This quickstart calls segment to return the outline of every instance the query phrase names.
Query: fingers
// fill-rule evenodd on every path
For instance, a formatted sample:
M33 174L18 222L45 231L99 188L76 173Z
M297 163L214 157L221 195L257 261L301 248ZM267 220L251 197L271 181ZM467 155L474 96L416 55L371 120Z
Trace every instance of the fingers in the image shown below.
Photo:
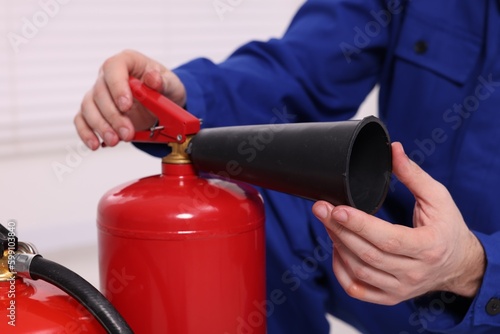
M402 296L406 296L407 290L401 282L401 278L405 278L407 272L411 272L417 261L412 258L387 252L357 234L363 234L363 231L370 232L363 227L361 230L354 232L334 220L338 211L345 210L345 207L335 207L325 202L317 202L313 207L313 212L324 222L328 232L333 241L334 247L333 270L340 284L349 295L358 299L379 304L391 305L400 301ZM387 225L392 226L392 224L386 223Z
M415 234L420 232L402 225L392 224L353 208L343 206L339 206L335 208L329 203L323 201L319 201L313 205L313 213L322 221L326 228L342 238L343 243L348 246L353 245L359 246L359 242L367 242L374 246L382 252L409 257L416 257L421 249L425 246L422 240L415 241ZM339 230L338 225L342 226L343 230ZM326 211L328 215L325 216Z
M115 146L120 140L129 141L133 138L135 131L135 125L132 121L137 121L139 127L143 128L145 123L149 125L154 123L150 114L141 115L145 109L141 106L135 103L129 86L129 79L130 75L146 80L146 84L160 91L163 87L162 71L167 71L161 65L135 51L125 51L106 60L101 69L97 80L93 88L84 98L80 110L74 120L78 134L89 148L95 149L99 146L97 134L107 146Z
M434 205L441 203L444 194L448 194L446 190L440 183L435 180L415 163L408 158L404 151L403 146L398 142L392 143L393 165L393 172L398 179L410 190L417 200L420 200L427 204L434 202Z
M133 60L130 54L125 52L108 59L102 66L97 80L94 86L85 96L83 100L79 111L75 117L74 122L79 136L86 145L93 150L99 148L99 140L96 134L102 139L107 146L114 146L121 140L129 140L133 137L134 129L132 123L121 112L129 110L132 106L133 101L128 82L129 73L130 69L134 67Z
M399 287L399 281L390 271L388 272L379 269L375 266L370 265L372 264L374 259L373 257L363 257L369 261L365 261L352 250L339 239L333 241L338 254L342 260L345 268L349 268L349 274L352 281L358 281L372 286L376 286L378 289L385 290L393 290ZM385 255L377 255L377 258L382 259Z
M94 133L97 133L107 146L115 146L119 141L119 137L115 131L99 110L94 100L94 96L93 91L91 91L85 95L81 108L75 119L75 124L77 127L77 132L82 139L87 145L91 140L92 144L91 149L96 149L100 144L95 145L95 140L98 140Z
M157 64L151 64L147 65L142 76L142 81L149 87L157 91L162 92L164 87L164 82L162 76L163 69Z
M163 91L162 89L163 94L171 99L175 103L182 107L186 106L186 90L183 84L177 75L170 71L166 71L162 76L163 82Z
M151 88L160 92L171 100L178 105L182 107L186 104L186 97L185 90L184 86L178 77L172 72L160 66L158 66L153 63L147 66L142 79L145 84Z
M80 111L74 118L74 124L76 128L77 132L79 136L86 146L92 150L96 150L99 146L99 139L85 121Z
M103 65L101 71L105 82L112 98L115 104L121 112L126 112L133 106L133 97L128 82L129 76L133 76L143 81L147 86L168 96L165 92L165 88L172 79L177 78L173 73L167 70L164 66L133 50L127 50L107 60ZM177 88L175 84L173 88Z
M134 132L134 126L128 117L118 110L118 109L107 89L103 80L98 80L94 88L93 100L95 107L91 104L86 108L82 110L88 121L91 126L95 126L96 131L104 134L103 138L107 145L114 146L119 140L128 141L132 139Z
M117 107L122 112L126 112L132 107L133 99L129 84L129 76L137 76L141 78L143 75L147 65L147 58L134 51L127 50L106 60L102 66L100 74L112 99Z
M342 253L335 247L333 257L333 271L339 283L349 296L364 301L379 304L392 305L398 302L398 300L392 299L390 295L385 291L362 281L357 279L350 266L346 264L345 255ZM396 282L396 286L400 283Z
M358 279L380 288L389 287L395 288L396 282L390 277L405 277L406 273L411 272L416 261L419 257L421 251L426 245L417 236L421 233L401 226L395 225L385 222L381 224L368 220L364 226L364 212L359 217L355 217L357 210L347 218L341 218L337 216L345 216L345 210L342 206L331 210L331 216L324 223L331 238L337 247L344 255L344 259L349 259L349 265ZM404 239L399 240L399 231L404 231ZM388 232L379 232L382 228Z

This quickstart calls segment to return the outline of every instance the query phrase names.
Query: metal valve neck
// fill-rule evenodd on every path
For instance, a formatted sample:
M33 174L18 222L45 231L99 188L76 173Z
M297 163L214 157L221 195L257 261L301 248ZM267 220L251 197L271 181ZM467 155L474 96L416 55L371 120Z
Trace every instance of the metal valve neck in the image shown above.
M187 152L187 148L193 136L188 136L183 143L169 143L169 145L172 149L171 153L162 159L162 175L167 176L177 176L181 177L186 176L193 176L197 174L191 159Z
M0 259L0 282L9 281L17 277L15 268L16 266L16 260L15 258L16 254L39 254L36 248L33 244L26 242L17 242L17 246L15 251L11 248L5 249Z
M187 152L186 151L189 144L193 136L188 136L183 143L169 143L169 145L172 149L171 153L162 159L163 164L191 164L192 162Z

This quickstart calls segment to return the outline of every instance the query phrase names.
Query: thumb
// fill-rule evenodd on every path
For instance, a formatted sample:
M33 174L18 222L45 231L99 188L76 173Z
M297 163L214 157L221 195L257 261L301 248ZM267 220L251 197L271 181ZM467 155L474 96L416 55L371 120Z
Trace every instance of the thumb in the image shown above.
M168 70L162 75L163 83L163 88L162 93L167 97L180 106L185 108L187 97L186 90L184 85L178 76L173 72Z
M428 202L438 200L436 191L436 187L443 187L440 183L435 180L419 166L408 157L404 151L402 144L398 142L392 143L393 167L393 173L411 192L417 200Z
M148 66L149 67L145 69L143 76L142 74L142 79L143 83L152 89L162 93L163 90L163 83L162 76L161 72L162 72L159 66L154 67Z
M165 68L152 66L147 68L143 76L143 81L146 85L155 90L159 92L171 100L178 105L182 107L186 104L186 93L185 88L178 76L171 71Z

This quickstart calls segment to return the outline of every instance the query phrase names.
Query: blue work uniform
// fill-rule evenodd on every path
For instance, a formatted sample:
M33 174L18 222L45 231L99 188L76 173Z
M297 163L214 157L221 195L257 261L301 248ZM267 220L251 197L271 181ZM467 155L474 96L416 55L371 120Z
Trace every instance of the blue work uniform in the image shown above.
M203 119L204 128L240 124L262 124L292 122L338 121L352 117L373 86L380 85L379 116L386 124L392 140L402 142L408 155L450 191L466 222L485 248L487 267L481 287L476 297L470 300L447 292L435 292L391 307L362 302L347 296L334 277L332 270L332 246L323 226L312 214L310 201L260 188L266 204L268 298L266 302L269 333L328 333L329 326L324 314L329 312L353 325L363 333L398 334L435 332L444 333L500 333L500 100L500 6L498 0L461 1L437 0L308 0L300 9L283 37L265 42L252 42L240 48L224 62L216 64L207 59L197 59L175 69L187 89L187 110ZM384 206L376 215L393 223L411 226L414 198L405 187L394 179ZM249 318L241 333L251 333L252 325Z

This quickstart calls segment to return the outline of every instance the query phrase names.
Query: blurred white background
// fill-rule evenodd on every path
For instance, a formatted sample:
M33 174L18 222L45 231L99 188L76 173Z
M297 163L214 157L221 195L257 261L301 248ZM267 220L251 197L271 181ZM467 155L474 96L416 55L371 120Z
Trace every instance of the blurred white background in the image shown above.
M4 224L10 219L16 219L19 239L34 242L45 257L61 263L74 270L97 286L98 282L95 217L98 200L106 190L126 181L160 172L160 161L141 152L126 144L91 152L84 148L75 134L72 121L84 94L93 84L100 66L106 58L125 49L135 49L172 67L198 56L205 56L217 61L223 60L230 52L243 43L255 39L266 40L271 37L279 37L284 31L302 0L54 0L30 0L16 1L0 0L0 136L0 223ZM376 97L373 93L364 104L361 114L373 113L376 107ZM334 333L356 333L342 323L333 321Z

